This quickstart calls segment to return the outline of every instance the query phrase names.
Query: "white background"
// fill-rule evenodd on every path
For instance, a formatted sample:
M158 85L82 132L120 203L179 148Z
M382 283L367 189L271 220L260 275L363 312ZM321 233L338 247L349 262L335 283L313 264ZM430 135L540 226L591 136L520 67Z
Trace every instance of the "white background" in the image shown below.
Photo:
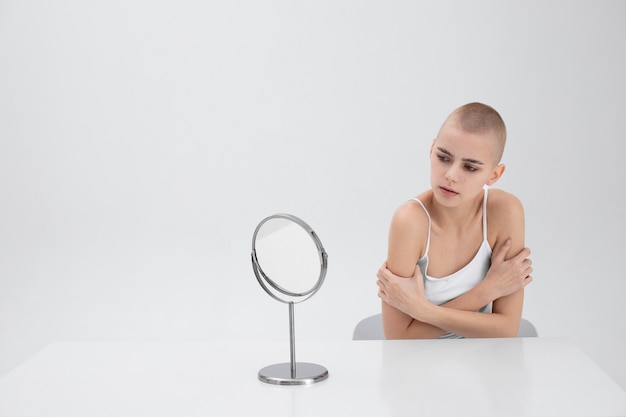
M535 282L527 289L524 316L535 323L541 336L569 336L613 378L626 388L626 339L623 212L624 190L623 151L626 86L626 2L374 1L82 1L0 0L0 372L5 373L51 341L186 340L284 340L287 361L287 307L269 298L256 283L250 263L251 236L258 221L271 214L284 211L302 218L316 230L330 257L326 283L315 297L295 308L298 340L350 339L356 321L379 310L374 273L385 257L388 225L395 207L428 187L428 148L443 119L456 107L470 101L484 101L500 111L510 132L504 158L508 170L497 185L519 196L526 208L527 245L533 250Z

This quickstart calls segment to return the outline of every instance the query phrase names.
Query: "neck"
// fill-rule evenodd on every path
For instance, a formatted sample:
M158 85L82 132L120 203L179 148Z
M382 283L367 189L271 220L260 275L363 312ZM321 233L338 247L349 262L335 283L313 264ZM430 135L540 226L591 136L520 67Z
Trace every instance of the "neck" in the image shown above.
M437 202L433 195L431 195L431 204L430 213L433 220L436 223L441 227L447 230L455 229L461 231L472 225L476 218L481 212L483 201L483 194L481 193L471 200L461 205L454 207L447 207L442 205Z

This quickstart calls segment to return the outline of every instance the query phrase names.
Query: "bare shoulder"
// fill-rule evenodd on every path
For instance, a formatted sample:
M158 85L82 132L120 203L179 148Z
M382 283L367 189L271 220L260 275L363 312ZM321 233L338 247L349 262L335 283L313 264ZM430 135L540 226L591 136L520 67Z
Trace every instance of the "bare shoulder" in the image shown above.
M417 201L409 200L400 206L395 212L392 219L389 233L388 260L388 267L396 274L402 276L411 276L415 268L417 260L421 258L425 251L426 244L429 227L429 219L423 207ZM422 196L417 197L422 201Z
M420 203L412 199L407 201L403 204L395 211L392 222L392 227L398 227L405 230L411 230L414 232L418 232L422 230L427 230L429 225L429 219L425 210ZM426 193L415 197L424 203L426 195Z
M512 194L500 189L490 189L488 195L487 208L488 230L491 237L490 241L498 240L499 238L516 237L523 240L524 230L524 211L522 203L517 197Z
M512 194L500 189L490 189L488 195L487 206L489 215L493 216L506 215L521 215L523 218L523 206L520 200Z

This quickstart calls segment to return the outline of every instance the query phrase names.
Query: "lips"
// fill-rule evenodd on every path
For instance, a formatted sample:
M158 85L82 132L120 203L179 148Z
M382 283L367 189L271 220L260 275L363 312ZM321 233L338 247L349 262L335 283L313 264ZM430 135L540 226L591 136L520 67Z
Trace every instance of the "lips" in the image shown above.
M447 196L454 196L459 194L455 191L451 189L446 187L441 186L439 187L442 193Z

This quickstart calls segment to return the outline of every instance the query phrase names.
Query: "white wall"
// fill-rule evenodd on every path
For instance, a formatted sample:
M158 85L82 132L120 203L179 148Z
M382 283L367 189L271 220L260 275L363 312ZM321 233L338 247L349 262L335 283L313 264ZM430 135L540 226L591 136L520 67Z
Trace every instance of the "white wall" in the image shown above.
M509 139L504 160L508 168L500 186L518 195L526 205L528 246L533 250L535 282L528 288L524 314L536 324L542 336L570 336L619 383L626 388L626 320L621 306L626 287L620 258L624 253L622 148L624 97L626 93L626 3L620 1L568 2L431 1L159 1L42 1L4 0L0 2L0 371L5 372L49 342L59 340L134 340L287 339L287 309L264 294L253 277L249 256L252 232L258 221L274 212L289 212L302 218L315 228L330 256L327 283L313 299L295 308L299 339L349 339L356 321L379 310L374 274L386 254L387 227L395 207L428 186L427 149L442 120L455 106L481 100L496 107L508 123Z

